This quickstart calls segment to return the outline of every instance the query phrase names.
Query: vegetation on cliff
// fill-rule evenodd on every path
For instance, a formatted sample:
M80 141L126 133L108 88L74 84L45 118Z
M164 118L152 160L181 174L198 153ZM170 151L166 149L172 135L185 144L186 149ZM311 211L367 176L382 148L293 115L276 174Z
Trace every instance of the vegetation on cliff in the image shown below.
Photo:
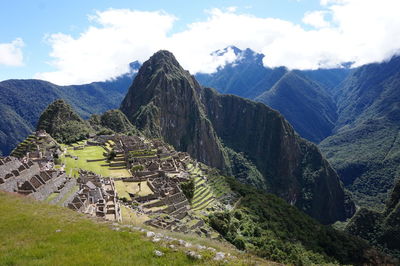
M378 247L385 252L397 257L400 258L400 184L400 180L398 180L386 204L386 206L383 212L374 211L364 208L360 209L347 225L345 229L347 232L365 239L369 241L373 245Z
M337 133L323 141L320 145L322 151L337 170L344 184L353 194L358 205L370 208L383 209L385 200L393 187L395 178L400 169L400 140L399 136L400 124L400 95L399 91L400 83L400 57L398 56L386 62L366 65L354 70L337 90L336 95L338 106L338 121L336 125Z
M131 123L125 115L118 109L115 109L104 112L102 115L93 114L88 121L92 128L93 128L100 134L124 133L127 134L139 134L139 131Z
M44 130L60 143L73 143L81 140L87 138L90 132L93 132L88 123L83 120L79 115L75 113L71 106L67 104L64 100L60 99L51 103L41 115L37 126L37 130Z

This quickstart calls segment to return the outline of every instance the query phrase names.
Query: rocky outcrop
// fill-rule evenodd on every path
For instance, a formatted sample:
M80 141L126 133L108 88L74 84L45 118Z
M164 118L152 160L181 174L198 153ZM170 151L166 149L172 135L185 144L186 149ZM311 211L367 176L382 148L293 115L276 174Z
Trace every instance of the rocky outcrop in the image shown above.
M252 162L263 175L263 187L267 192L273 192L325 224L350 217L354 212L354 205L346 196L335 172L322 156L316 146L300 138L286 120L277 112L262 104L231 95L220 95L211 89L201 88L195 79L181 67L172 54L166 51L160 51L143 64L120 108L135 126L149 136L162 137L179 151L187 151L198 160L212 166L229 171L231 169L225 146L237 153L241 153Z

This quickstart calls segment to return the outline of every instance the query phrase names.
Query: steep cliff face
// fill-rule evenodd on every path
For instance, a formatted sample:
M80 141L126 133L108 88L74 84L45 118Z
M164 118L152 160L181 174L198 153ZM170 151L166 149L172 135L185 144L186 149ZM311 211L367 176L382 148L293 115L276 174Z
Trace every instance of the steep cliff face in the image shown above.
M159 51L150 58L141 68L121 105L121 109L135 126L149 136L154 137L162 137L177 149L182 151L186 151L191 155L201 161L211 166L222 169L226 168L226 161L222 146L210 122L206 117L202 108L199 96L201 88L195 79L186 71L181 67L173 55L167 51Z
M260 103L256 103L233 95L221 95L211 89L205 88L202 92L202 99L206 108L206 112L218 135L227 146L238 152L244 152L257 167L263 175L269 191L273 192L306 212L320 221L328 223L338 219L344 219L351 216L354 212L354 205L346 196L335 172L329 164L322 156L316 146L300 138L284 118L277 112Z
M120 108L135 126L149 136L162 137L178 150L187 151L198 160L215 167L235 173L235 167L231 167L231 162L244 161L249 170L254 164L257 169L253 173L257 180L246 180L260 188L278 195L323 223L328 223L351 216L354 212L354 206L350 200L348 205L346 196L335 172L321 155L316 146L300 138L286 120L277 112L262 104L231 95L220 95L211 89L201 88L195 79L181 67L172 54L166 51L160 51L154 55L142 66ZM261 180L259 175L255 172L262 173Z

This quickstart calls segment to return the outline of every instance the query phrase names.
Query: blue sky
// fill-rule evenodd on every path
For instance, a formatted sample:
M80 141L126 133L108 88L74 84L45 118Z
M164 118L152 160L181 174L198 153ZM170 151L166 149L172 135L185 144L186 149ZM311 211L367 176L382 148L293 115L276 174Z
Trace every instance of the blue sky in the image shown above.
M269 66L286 65L292 68L302 68L331 67L339 64L343 61L354 61L360 64L381 60L396 52L398 47L394 45L387 47L381 43L387 41L400 43L395 37L387 37L395 34L400 35L397 31L400 25L397 15L392 10L398 10L397 0L262 0L247 1L241 0L221 0L185 1L141 1L131 0L111 1L99 0L71 1L0 0L0 64L0 79L38 77L58 83L81 83L111 78L123 73L126 63L138 59L142 61L158 49L171 49L186 68L193 72L212 72L218 66L236 59L228 56L222 59L205 58L214 50L230 44L245 48L249 47L257 51L270 55L265 64ZM367 35L373 35L375 31L383 39L378 42L369 39ZM96 70L97 65L110 65L110 69L103 68ZM371 47L383 52L368 53ZM378 20L384 29L373 26ZM110 42L109 36L115 36L115 41ZM156 36L147 36L148 32L154 32ZM131 38L126 38L122 35L136 35ZM368 27L372 24L370 33L364 27ZM135 16L142 19L128 19ZM252 30L249 34L246 27ZM126 19L119 21L124 15ZM85 61L93 61L92 65ZM104 55L104 60L98 59ZM115 11L107 13L111 9Z

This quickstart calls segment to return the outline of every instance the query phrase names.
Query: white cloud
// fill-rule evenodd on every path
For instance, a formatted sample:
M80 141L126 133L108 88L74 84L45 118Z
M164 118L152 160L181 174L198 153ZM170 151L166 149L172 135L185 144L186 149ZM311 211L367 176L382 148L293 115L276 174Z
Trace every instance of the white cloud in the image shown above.
M24 41L20 38L16 39L10 43L0 43L0 65L13 66L23 66L23 55L22 48L24 45Z
M325 20L326 11L314 11L310 12L307 12L304 16L302 22L303 20L303 23L310 25L316 28L322 28L330 26L330 24L329 22Z
M173 15L162 12L146 12L127 10L110 10L97 13L90 18L93 24L77 38L60 33L51 35L48 40L52 48L53 65L58 69L54 72L41 73L36 76L61 84L82 83L115 77L127 71L128 63L135 60L144 61L153 53L160 49L167 49L174 53L182 65L193 73L200 72L213 72L220 66L236 60L232 50L221 58L211 52L232 45L242 48L249 48L265 54L264 64L271 67L284 65L290 68L313 69L320 67L335 67L344 62L355 62L355 66L383 60L398 52L400 48L400 17L397 13L400 8L400 0L321 0L321 10L310 11L305 14L303 22L315 27L309 31L301 25L275 18L262 18L247 14L243 14L233 9L211 9L206 20L190 24L183 31L168 35L176 19Z
M125 10L126 9L118 10L111 9L103 12L97 12L96 15L88 18L95 24L90 27L77 38L62 33L52 34L47 39L52 48L51 56L54 60L51 64L59 70L56 71L36 74L36 78L40 78L54 82L58 84L80 84L88 82L107 79L115 77L128 71L128 64L135 60L139 60L144 61L155 51L161 48L167 38L167 34L176 19L174 16L161 12L148 12Z

